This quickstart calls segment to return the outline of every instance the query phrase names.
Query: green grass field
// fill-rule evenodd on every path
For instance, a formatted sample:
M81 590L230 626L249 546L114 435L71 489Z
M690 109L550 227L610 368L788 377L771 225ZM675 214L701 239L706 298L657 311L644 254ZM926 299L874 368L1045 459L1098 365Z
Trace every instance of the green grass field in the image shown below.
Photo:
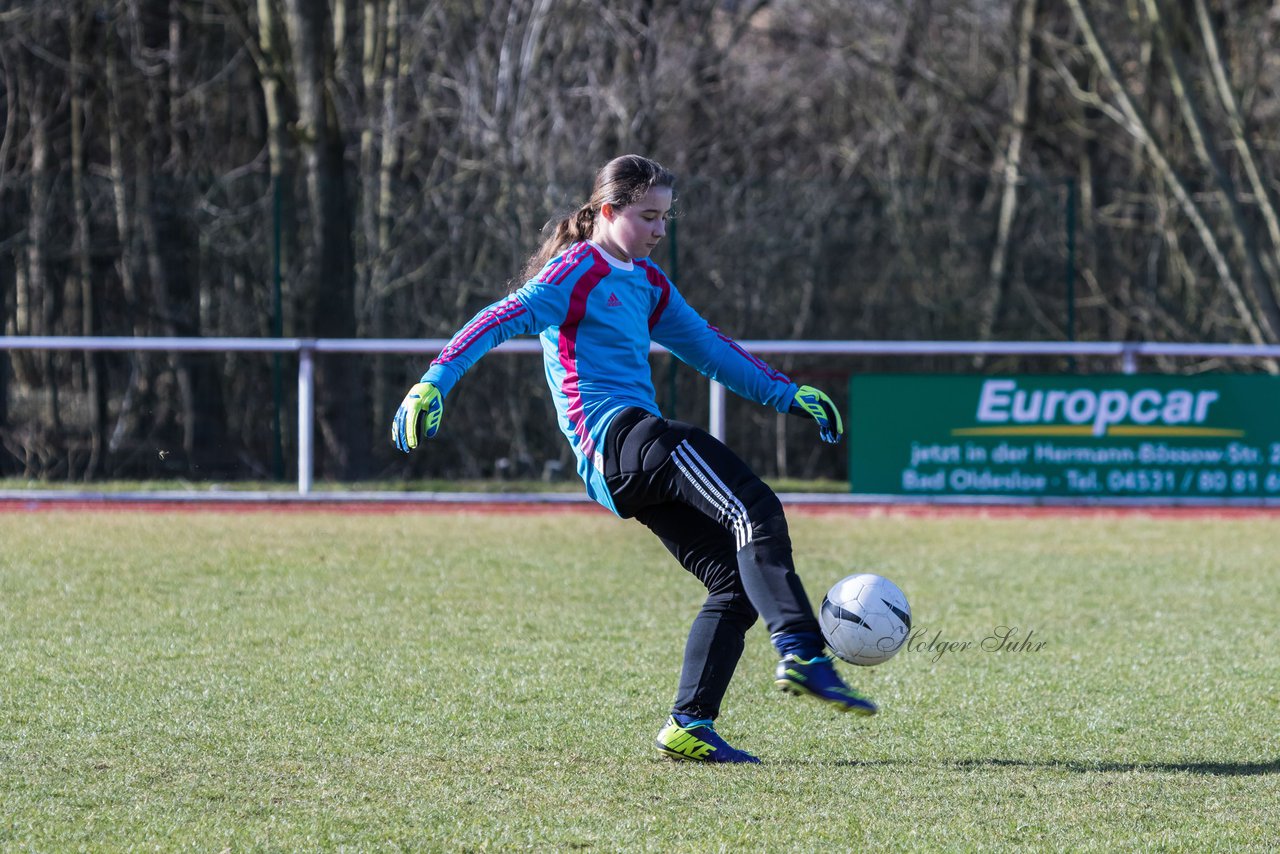
M919 634L913 647L881 667L842 671L883 705L880 717L860 720L773 690L771 653L763 627L754 628L718 728L731 742L764 758L762 766L722 768L666 763L649 747L673 694L684 632L701 599L700 588L641 526L597 513L496 517L460 514L344 515L330 512L222 514L53 512L0 514L0 849L278 849L775 851L879 849L1273 850L1280 833L1280 660L1275 629L1280 591L1275 521L1264 519L791 517L797 562L812 597L850 570L876 570L898 581L911 599ZM980 642L1003 624L1044 647L985 651ZM975 645L938 653L943 641Z

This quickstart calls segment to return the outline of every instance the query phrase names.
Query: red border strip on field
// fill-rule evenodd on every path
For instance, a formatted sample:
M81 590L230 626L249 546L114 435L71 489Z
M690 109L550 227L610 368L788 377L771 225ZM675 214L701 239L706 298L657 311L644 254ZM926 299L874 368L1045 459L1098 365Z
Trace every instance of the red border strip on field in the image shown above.
M278 499L263 501L252 500L150 499L38 499L0 499L0 513L21 512L89 511L96 512L217 513L239 514L252 513L332 513L344 515L379 515L401 513L437 514L442 513L471 513L483 515L521 515L590 512L608 513L605 509L593 503L472 501L458 502L327 500L323 501Z
M0 498L0 513L47 512L66 511L188 513L322 513L352 515L419 514L535 515L574 513L609 514L600 504L574 496L495 498L491 500L475 495L453 495L438 500L385 498L369 499L264 497L156 497L124 496L105 493L88 496L29 496ZM789 515L916 518L1095 518L1140 517L1171 519L1280 519L1280 505L1210 504L1178 505L1135 504L1043 505L1000 503L905 503L825 499L822 494L779 494Z
M805 504L787 506L787 512L805 515L848 515L858 517L936 518L967 517L992 518L1112 518L1125 517L1207 519L1280 519L1280 507L1200 505L1094 505L916 504L851 505L850 504Z
M202 513L246 514L251 513L333 513L345 515L380 515L400 513L438 514L443 513L471 513L483 515L511 514L517 515L594 512L589 505L570 505L481 502L432 504L419 502L298 502L276 501L269 502L157 501L152 502L124 501L103 502L83 501L2 500L0 504L0 513L78 511L107 512Z

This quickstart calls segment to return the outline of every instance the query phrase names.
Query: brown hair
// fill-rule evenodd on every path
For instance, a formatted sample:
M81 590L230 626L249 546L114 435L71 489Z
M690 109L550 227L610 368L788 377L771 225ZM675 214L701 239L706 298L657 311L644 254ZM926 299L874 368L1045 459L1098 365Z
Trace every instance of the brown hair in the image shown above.
M624 208L639 201L654 187L674 188L675 175L655 161L636 155L623 155L608 162L597 172L590 199L574 212L558 220L551 234L525 264L523 280L527 281L537 274L552 258L574 243L589 239L593 233L595 219L604 204L609 204L615 208Z

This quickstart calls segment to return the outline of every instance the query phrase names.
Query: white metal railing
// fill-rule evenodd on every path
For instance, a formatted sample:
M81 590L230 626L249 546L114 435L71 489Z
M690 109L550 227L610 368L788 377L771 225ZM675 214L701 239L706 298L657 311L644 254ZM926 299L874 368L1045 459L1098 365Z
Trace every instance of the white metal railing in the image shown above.
M215 337L207 338L158 337L0 336L0 350L214 352L298 353L298 494L309 495L313 482L314 395L314 356L318 353L403 354L437 355L447 344L448 339L335 339ZM762 354L891 356L934 355L1002 355L1116 358L1123 373L1134 374L1140 357L1167 357L1280 360L1280 345L1185 344L1144 342L1076 342L878 341L827 340L815 341L752 340L738 342L749 352ZM719 439L725 436L725 388L712 380L710 384L709 431ZM543 352L539 340L524 338L505 342L492 352L516 354ZM652 352L665 353L666 349L654 343Z

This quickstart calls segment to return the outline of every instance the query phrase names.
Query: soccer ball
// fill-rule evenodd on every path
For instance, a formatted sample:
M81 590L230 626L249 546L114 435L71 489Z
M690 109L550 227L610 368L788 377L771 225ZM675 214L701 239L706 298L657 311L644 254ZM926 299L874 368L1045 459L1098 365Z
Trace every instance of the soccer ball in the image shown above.
M911 625L910 607L904 594L894 583L881 576L873 574L854 574L836 583L825 596L820 609L819 620L822 632L827 644L837 657L852 664L869 666L883 663L894 656L907 638Z

